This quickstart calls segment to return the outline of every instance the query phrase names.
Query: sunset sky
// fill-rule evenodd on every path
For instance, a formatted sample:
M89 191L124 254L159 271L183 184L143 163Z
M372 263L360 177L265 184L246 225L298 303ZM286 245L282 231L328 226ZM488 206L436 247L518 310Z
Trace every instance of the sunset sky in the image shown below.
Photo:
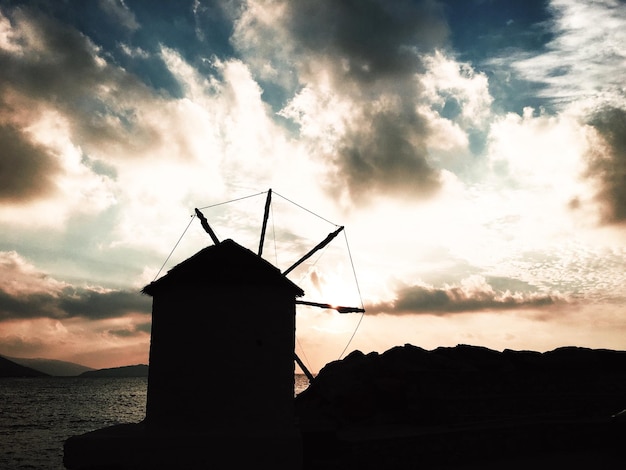
M283 270L339 226L346 228L326 249L290 275L312 301L365 305L364 316L299 306L297 314L297 351L312 371L354 349L379 352L408 343L428 349L459 344L544 351L561 346L626 349L626 8L624 0L244 0L155 2L151 0L0 0L0 355L60 359L100 368L148 362L152 298L140 294L141 288L211 242L193 212L200 207L220 239L231 238L256 252L267 190L275 191L263 256ZM181 312L180 321L194 329L194 318Z

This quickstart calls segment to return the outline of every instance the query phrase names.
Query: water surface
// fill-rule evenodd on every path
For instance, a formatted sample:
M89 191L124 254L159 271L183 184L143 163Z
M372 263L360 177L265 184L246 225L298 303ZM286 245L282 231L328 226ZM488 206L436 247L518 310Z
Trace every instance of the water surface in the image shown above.
M125 423L137 423L145 418L147 378L89 378L67 377L47 377L43 378L0 378L0 470L65 470L63 463L63 444L67 438L105 427ZM296 394L309 385L306 377L297 375L296 380Z

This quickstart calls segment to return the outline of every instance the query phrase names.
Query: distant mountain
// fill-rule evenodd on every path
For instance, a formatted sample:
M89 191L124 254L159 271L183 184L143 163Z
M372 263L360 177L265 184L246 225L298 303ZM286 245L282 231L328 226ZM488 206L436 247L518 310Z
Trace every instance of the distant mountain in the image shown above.
M1 356L0 357L0 377L41 377L48 376L48 374L19 364Z
M23 366L28 367L52 376L77 376L85 372L95 370L95 369L79 364L65 361L40 358L17 358L4 356L8 359Z
M148 377L148 365L142 364L134 365L113 368L109 368L97 370L93 370L81 373L79 377L87 377L91 378L96 377Z

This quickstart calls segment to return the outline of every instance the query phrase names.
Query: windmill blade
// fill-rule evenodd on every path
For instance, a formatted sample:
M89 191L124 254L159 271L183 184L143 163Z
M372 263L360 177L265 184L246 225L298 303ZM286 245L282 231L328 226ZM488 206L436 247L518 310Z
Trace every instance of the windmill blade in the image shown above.
M263 247L264 243L265 236L271 201L272 189L271 191L271 187L268 191L267 197L265 205L264 215L261 234L258 252L258 256L262 256Z
M314 376L312 374L304 364L302 361L294 351L294 358L296 362L300 367L307 377L310 383L314 380Z
M316 252L328 245L344 228L344 225L335 231L329 234L326 238L294 264L283 273L284 277L285 276L294 269L307 259L309 258Z
M221 242L219 240L209 225L207 220L206 218L199 209L195 208L195 212L197 217L201 220L201 224L204 229L210 236L215 245L217 245Z
M295 303L297 304L317 307L327 309L333 309L342 314L347 313L365 313L364 309L356 307L337 306L326 303L320 303L300 300L296 300Z

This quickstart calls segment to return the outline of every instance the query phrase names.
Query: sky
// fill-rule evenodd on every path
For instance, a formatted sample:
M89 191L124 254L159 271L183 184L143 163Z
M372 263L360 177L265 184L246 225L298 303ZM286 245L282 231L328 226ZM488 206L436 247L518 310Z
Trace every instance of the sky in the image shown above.
M346 227L334 241L288 276L305 291L304 299L366 308L364 315L300 306L296 314L296 351L312 372L356 349L367 353L409 343L426 349L464 344L503 349L546 351L563 346L626 350L626 2L619 0L244 0L155 2L147 0L0 0L0 355L65 360L99 369L148 362L152 302L140 289L212 242L193 213L199 207L220 240L229 238L257 252L266 195L273 190L263 257L284 270L338 227ZM181 312L180 321L195 329L198 320Z

